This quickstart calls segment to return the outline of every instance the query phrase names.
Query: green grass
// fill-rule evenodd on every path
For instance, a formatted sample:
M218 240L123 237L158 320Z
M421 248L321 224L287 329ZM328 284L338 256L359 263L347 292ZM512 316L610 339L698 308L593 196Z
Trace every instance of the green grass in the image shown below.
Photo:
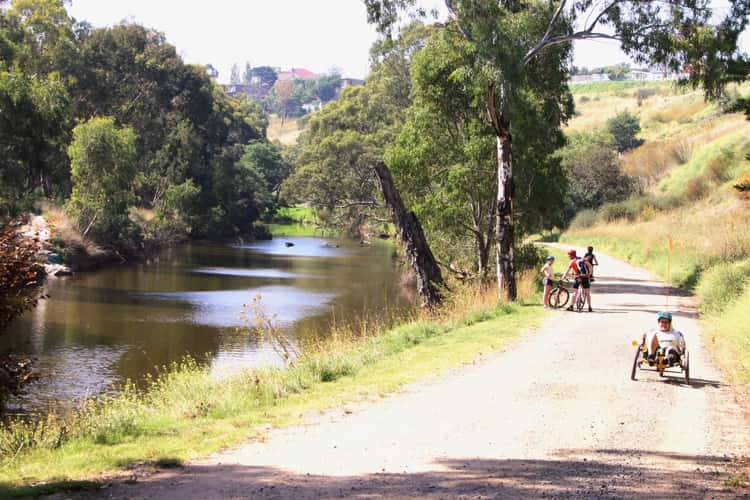
M745 285L743 293L733 301L726 303L722 311L704 317L704 328L708 336L709 345L724 369L730 376L732 382L746 392L750 386L750 335L748 335L748 325L750 325L750 286Z
M17 422L0 430L0 496L39 494L69 487L72 481L88 480L138 464L172 467L261 434L266 425L279 426L301 421L308 412L336 406L349 401L388 394L410 383L473 360L480 354L499 348L523 330L536 325L544 316L540 307L514 305L474 311L448 322L416 321L363 340L331 340L322 348L307 355L298 365L286 370L277 369L249 370L229 379L217 380L207 368L190 361L174 366L153 381L148 391L140 392L130 388L117 397L93 400L76 412L64 417L50 416L36 425ZM41 484L29 490L30 484Z
M627 91L633 91L642 88L652 88L670 90L675 88L674 82L666 81L600 81L570 85L571 93L575 96L582 94L613 93Z
M266 224L273 236L316 236L320 237L325 236L332 236L332 234L318 226L306 224Z
M726 174L730 179L744 166L750 165L744 158L748 150L750 143L747 137L747 130L719 138L694 153L690 161L685 165L672 169L670 173L659 185L659 190L669 196L685 196L689 185L690 181L701 175L705 175L707 169L718 162L726 162Z
M311 207L304 205L297 205L292 207L282 207L278 208L273 216L277 218L288 219L292 221L301 223L310 222L317 222L318 219Z

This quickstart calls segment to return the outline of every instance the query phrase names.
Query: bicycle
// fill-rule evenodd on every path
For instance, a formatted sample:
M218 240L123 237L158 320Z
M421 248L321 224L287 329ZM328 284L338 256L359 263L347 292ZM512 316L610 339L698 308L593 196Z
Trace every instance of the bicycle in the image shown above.
M575 307L576 307L578 312L582 311L585 305L586 300L584 294L584 289L582 285L583 284L579 284L576 302Z
M562 308L566 306L568 302L569 298L569 291L564 281L560 280L550 293L549 299L549 303L550 307L555 308Z

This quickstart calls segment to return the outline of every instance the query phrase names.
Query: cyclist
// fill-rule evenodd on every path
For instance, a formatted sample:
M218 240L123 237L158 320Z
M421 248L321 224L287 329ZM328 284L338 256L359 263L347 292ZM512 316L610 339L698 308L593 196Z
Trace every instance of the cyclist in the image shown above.
M544 296L543 300L545 309L550 309L549 299L551 291L554 274L552 266L553 266L555 260L554 256L547 256L545 265L541 268L540 273L542 276L542 283L544 287Z
M576 250L572 249L567 252L570 259L568 266L561 279L565 280L570 272L574 278L573 294L571 304L566 310L573 311L575 306L580 287L584 296L584 300L588 302L588 311L592 312L590 288L591 265L583 258L578 259Z
M585 258L591 266L591 272L590 281L592 282L594 281L593 266L598 266L598 262L593 252L594 249L592 245L587 248L587 252L584 256L584 260Z
M644 334L644 340L648 337L647 345L649 346L649 358L653 360L657 355L659 349L663 349L668 364L671 365L678 363L681 355L685 352L686 343L683 334L679 331L674 329L672 325L672 315L668 312L661 311L657 315L658 328L655 328Z

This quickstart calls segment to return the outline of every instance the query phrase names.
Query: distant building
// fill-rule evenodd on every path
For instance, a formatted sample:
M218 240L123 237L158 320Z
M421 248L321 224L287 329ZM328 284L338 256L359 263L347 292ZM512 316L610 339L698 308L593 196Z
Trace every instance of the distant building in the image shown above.
M306 80L311 80L316 79L320 76L313 72L303 68L292 68L288 71L283 71L277 72L278 80L281 81L297 79Z
M231 97L234 97L239 94L243 94L257 101L262 100L270 91L271 87L269 86L253 84L229 84L227 85L222 85L227 95Z
M675 73L653 69L633 69L626 73L621 81L655 81L676 80L686 78L689 76L687 72L679 73ZM605 73L596 73L598 74L578 75L571 75L569 82L571 84L576 84L600 81L605 81L609 80L609 74Z

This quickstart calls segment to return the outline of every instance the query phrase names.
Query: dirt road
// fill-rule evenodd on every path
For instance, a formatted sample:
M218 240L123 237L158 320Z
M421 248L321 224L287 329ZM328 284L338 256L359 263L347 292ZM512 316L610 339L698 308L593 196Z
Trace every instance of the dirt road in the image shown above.
M748 488L728 488L723 484L735 471L731 458L747 453L750 432L733 394L708 358L688 297L671 298L676 327L684 331L691 354L692 385L686 387L680 374L661 379L656 373L641 373L637 382L629 380L634 350L630 342L656 323L655 313L665 307L664 288L646 272L602 255L594 290L594 313L555 312L541 329L527 334L507 351L381 401L335 410L314 424L274 431L266 442L249 444L172 472L161 473L132 484L119 484L87 495L99 498L160 498L164 499L245 498L417 497L446 498L627 498L649 496L656 498L737 498L750 494Z

